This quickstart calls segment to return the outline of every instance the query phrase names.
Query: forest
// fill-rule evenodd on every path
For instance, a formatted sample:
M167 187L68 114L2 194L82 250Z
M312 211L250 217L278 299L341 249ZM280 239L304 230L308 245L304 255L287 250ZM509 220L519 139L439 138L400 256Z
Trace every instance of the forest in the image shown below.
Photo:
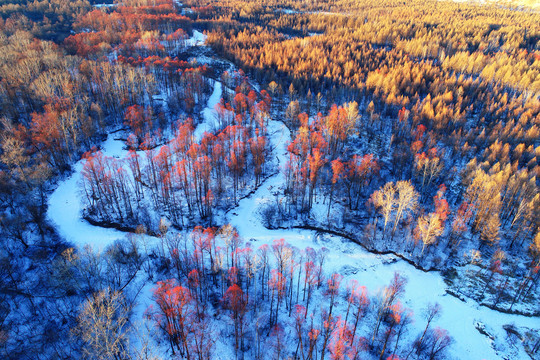
M536 3L527 1L351 0L302 1L294 0L116 0L112 1L0 0L0 294L0 357L7 359L300 359L304 360L409 359L540 359L540 15Z

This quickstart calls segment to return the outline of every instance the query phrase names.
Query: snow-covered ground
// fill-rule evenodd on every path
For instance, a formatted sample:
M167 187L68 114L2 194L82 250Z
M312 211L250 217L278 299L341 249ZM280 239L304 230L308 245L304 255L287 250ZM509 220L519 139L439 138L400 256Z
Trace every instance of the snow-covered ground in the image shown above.
M112 229L108 229L94 226L90 224L82 218L82 210L83 204L81 200L83 195L80 190L81 172L83 168L84 160L81 160L74 165L74 171L72 175L59 183L57 188L50 197L48 203L48 217L55 223L59 234L69 241L79 246L90 245L97 250L102 249L116 240L125 237L125 233ZM122 148L125 142L118 140L114 140L112 133L102 145L104 155L115 157L122 157L128 152Z
M93 246L96 250L103 249L116 240L125 237L125 233L117 230L98 227L92 225L82 218L83 203L81 200L83 195L80 190L81 174L85 160L80 160L74 166L73 174L59 183L57 188L50 197L48 203L48 217L56 224L59 234L67 240L81 247L87 245ZM211 130L215 120L215 106L219 101L222 95L222 83L215 81L213 92L203 112L204 121L195 129L194 136L198 142L204 133ZM107 139L102 145L102 153L106 156L118 158L124 158L128 153L123 140L114 140L114 135L110 134ZM193 36L186 41L193 46L205 45L206 35L194 29Z
M506 355L513 359L529 358L521 348L509 348L505 340L507 335L502 326L508 324L533 328L540 326L540 319L500 313L472 302L464 302L446 293L446 285L438 272L424 272L419 270L402 260L395 261L393 256L384 256L371 254L359 246L343 238L333 236L319 237L313 231L301 230L269 230L263 226L257 215L260 204L273 200L272 193L285 183L284 174L281 172L265 182L256 193L240 202L238 208L230 212L229 221L246 240L252 238L256 239L253 245L271 244L273 240L283 238L290 244L301 249L308 247L316 248L327 247L330 251L325 269L325 273L339 272L345 276L342 283L346 284L350 279L354 279L367 288L370 294L374 294L385 285L389 284L395 272L404 275L408 280L405 294L403 298L405 306L413 310L415 315L414 333L422 331L425 324L422 318L422 312L429 303L439 302L443 310L442 316L432 324L447 329L455 341L450 350L454 359L499 359ZM270 121L269 130L273 144L277 150L280 164L284 165L287 158L286 145L290 138L289 130L279 121ZM484 324L487 332L496 337L498 353L492 346L493 341L478 331L476 327L477 323Z
M186 40L186 46L201 46L205 45L207 35L204 34L196 30L193 30L193 36Z
M197 142L201 140L205 132L210 132L216 128L215 120L216 112L215 107L219 102L222 96L222 84L218 81L214 81L214 88L205 108L202 113L204 121L198 125L194 131L193 136Z
M93 6L97 8L110 7L115 7L119 4L111 3L113 4L108 3L106 4L94 4Z
M223 222L232 224L246 241L252 241L252 245L257 247L263 244L271 244L273 240L283 238L290 244L301 249L308 247L319 248L324 246L330 250L325 273L340 272L345 276L344 285L350 279L355 279L373 294L389 283L395 271L409 279L403 299L404 305L414 310L415 318L413 337L426 326L421 315L428 303L438 302L443 308L442 316L432 324L448 330L455 341L450 350L451 357L457 359L528 359L521 346L513 347L508 344L506 332L502 326L506 324L514 324L520 327L540 328L540 319L500 313L478 305L473 302L463 302L445 292L446 286L440 274L436 272L423 272L406 263L391 256L374 255L345 239L333 236L318 236L315 232L304 230L268 230L262 224L258 213L261 204L274 201L272 194L285 184L284 173L279 172L264 182L254 194L241 200L237 208L230 210ZM84 159L74 165L74 173L67 179L59 183L58 187L50 197L48 215L57 226L59 233L77 246L91 245L101 249L126 234L115 230L93 226L81 219L82 204L79 186ZM290 139L290 132L280 121L270 120L268 127L269 136L280 166L284 165L287 159L286 146ZM203 112L203 123L197 126L194 135L198 141L205 132L214 128L215 114L214 106L220 99L223 89L221 83L216 81L213 92ZM102 146L105 156L122 157L126 154L122 141L116 140L112 134ZM151 300L150 283L143 288L136 314L142 313ZM201 33L194 30L193 45L197 45L206 38ZM482 323L487 332L494 336L495 341L482 334L475 328ZM230 358L224 353L220 353L219 359Z
M388 284L396 271L408 278L407 290L404 299L404 304L415 312L417 332L421 330L425 325L421 317L422 310L430 303L437 302L442 305L443 312L441 318L435 321L433 325L447 329L455 340L450 352L457 359L497 359L501 358L492 346L492 341L476 329L475 324L480 323L485 325L487 331L496 337L499 350L515 359L525 358L526 354L516 349L504 348L506 333L502 327L505 323L534 328L539 326L539 319L499 313L471 302L463 302L445 292L446 286L441 276L436 272L425 273L402 261L392 262L392 256L380 256L369 253L353 243L338 237L318 237L314 232L305 230L268 230L262 225L258 215L260 205L273 199L272 192L284 184L284 176L281 172L266 181L253 195L240 201L239 206L230 212L227 219L246 240L253 239L253 245L271 244L274 239L284 238L290 244L298 248L312 247L317 249L325 245L330 251L325 272L330 273L336 271L346 275L343 283L355 278L373 294L384 285ZM74 174L60 184L49 200L49 216L56 223L60 234L78 246L91 245L101 248L126 235L122 232L93 226L81 219L81 204L78 183L81 176L82 161L76 164ZM278 152L279 163L283 165L287 159L285 147L290 138L289 130L279 121L270 121L268 128L271 139ZM122 149L123 142L115 140L111 134L103 146L103 153L107 156L121 157L127 150ZM221 84L217 81L213 93L204 112L205 122L213 121L213 106L221 94ZM148 303L150 293L147 287L143 295L142 303ZM199 137L208 125L203 123L196 128Z

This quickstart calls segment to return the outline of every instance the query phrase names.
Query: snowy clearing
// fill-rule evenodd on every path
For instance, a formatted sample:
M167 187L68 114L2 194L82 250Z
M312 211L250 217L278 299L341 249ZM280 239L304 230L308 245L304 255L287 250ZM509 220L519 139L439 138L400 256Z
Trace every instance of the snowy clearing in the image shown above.
M207 36L199 31L195 30L193 30L193 36L186 40L186 46L201 46L205 45L206 40Z
M105 3L103 4L94 4L93 6L97 8L109 7L113 8L111 7L115 7L119 4L111 3L113 4Z

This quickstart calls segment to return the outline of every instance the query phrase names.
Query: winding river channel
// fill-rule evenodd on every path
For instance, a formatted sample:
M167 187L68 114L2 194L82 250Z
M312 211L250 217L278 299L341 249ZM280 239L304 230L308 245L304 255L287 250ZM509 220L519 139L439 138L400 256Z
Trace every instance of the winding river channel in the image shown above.
M256 247L265 244L271 244L273 240L283 238L289 243L300 249L308 247L319 248L324 246L330 250L325 271L329 273L336 271L344 275L344 284L350 279L355 279L373 294L389 282L396 271L407 277L408 281L402 304L414 311L416 321L413 325L416 334L426 325L421 315L428 303L438 302L443 310L441 317L434 321L434 325L446 329L455 340L450 349L451 357L458 359L500 359L506 357L516 359L526 356L518 347L514 348L505 341L507 335L502 325L511 324L521 327L540 328L540 319L501 313L479 305L471 300L464 302L446 293L446 286L439 272L424 272L390 255L386 256L372 254L346 239L334 236L319 236L315 232L306 230L269 230L262 225L258 213L261 204L274 201L273 192L285 185L284 175L280 171L266 179L252 195L241 200L238 207L229 212L224 220L234 226L242 237ZM57 189L50 195L48 216L56 226L61 236L79 247L87 245L102 249L115 240L124 237L125 233L92 225L81 218L82 202L79 187L84 159L74 165L72 175L59 183ZM283 165L286 161L286 146L290 139L290 132L280 121L270 120L268 125L269 137L279 164ZM214 90L202 114L204 121L196 128L194 136L199 140L203 132L211 129L214 118L214 107L221 97L223 89L222 84L216 81L214 85ZM110 134L102 146L103 155L122 158L127 153L122 140L115 139L115 134ZM481 333L476 329L480 322L495 340Z

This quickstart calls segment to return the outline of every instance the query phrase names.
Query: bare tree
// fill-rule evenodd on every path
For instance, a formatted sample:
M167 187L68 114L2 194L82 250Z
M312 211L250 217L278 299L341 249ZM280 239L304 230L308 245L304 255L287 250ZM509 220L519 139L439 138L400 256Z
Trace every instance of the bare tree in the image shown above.
M422 334L419 339L415 343L416 353L419 354L424 347L424 340L429 329L429 327L432 321L437 318L441 316L441 306L437 303L433 304L429 303L424 313L424 316L427 322L426 326Z
M438 213L430 213L419 218L417 226L415 229L415 238L421 240L423 244L422 246L421 257L423 254L426 246L433 244L436 240L442 233L443 229L443 224Z
M419 195L410 181L398 181L396 184L397 197L396 202L397 207L396 214L394 222L394 226L392 230L392 238L393 238L398 224L401 219L406 213L407 211L414 210L417 205L418 201Z
M83 352L84 357L90 359L105 359L120 360L126 358L128 353L129 347L128 332L129 334L128 319L129 310L126 305L122 293L107 289L93 295L92 299L85 302L78 318L79 322L78 326L74 329L74 333L79 336L84 343Z
M391 215L395 208L396 204L395 193L396 195L396 189L393 182L389 182L384 185L384 187L378 190L373 193L370 199L379 212L384 218L383 240L386 232L386 227L389 221Z

